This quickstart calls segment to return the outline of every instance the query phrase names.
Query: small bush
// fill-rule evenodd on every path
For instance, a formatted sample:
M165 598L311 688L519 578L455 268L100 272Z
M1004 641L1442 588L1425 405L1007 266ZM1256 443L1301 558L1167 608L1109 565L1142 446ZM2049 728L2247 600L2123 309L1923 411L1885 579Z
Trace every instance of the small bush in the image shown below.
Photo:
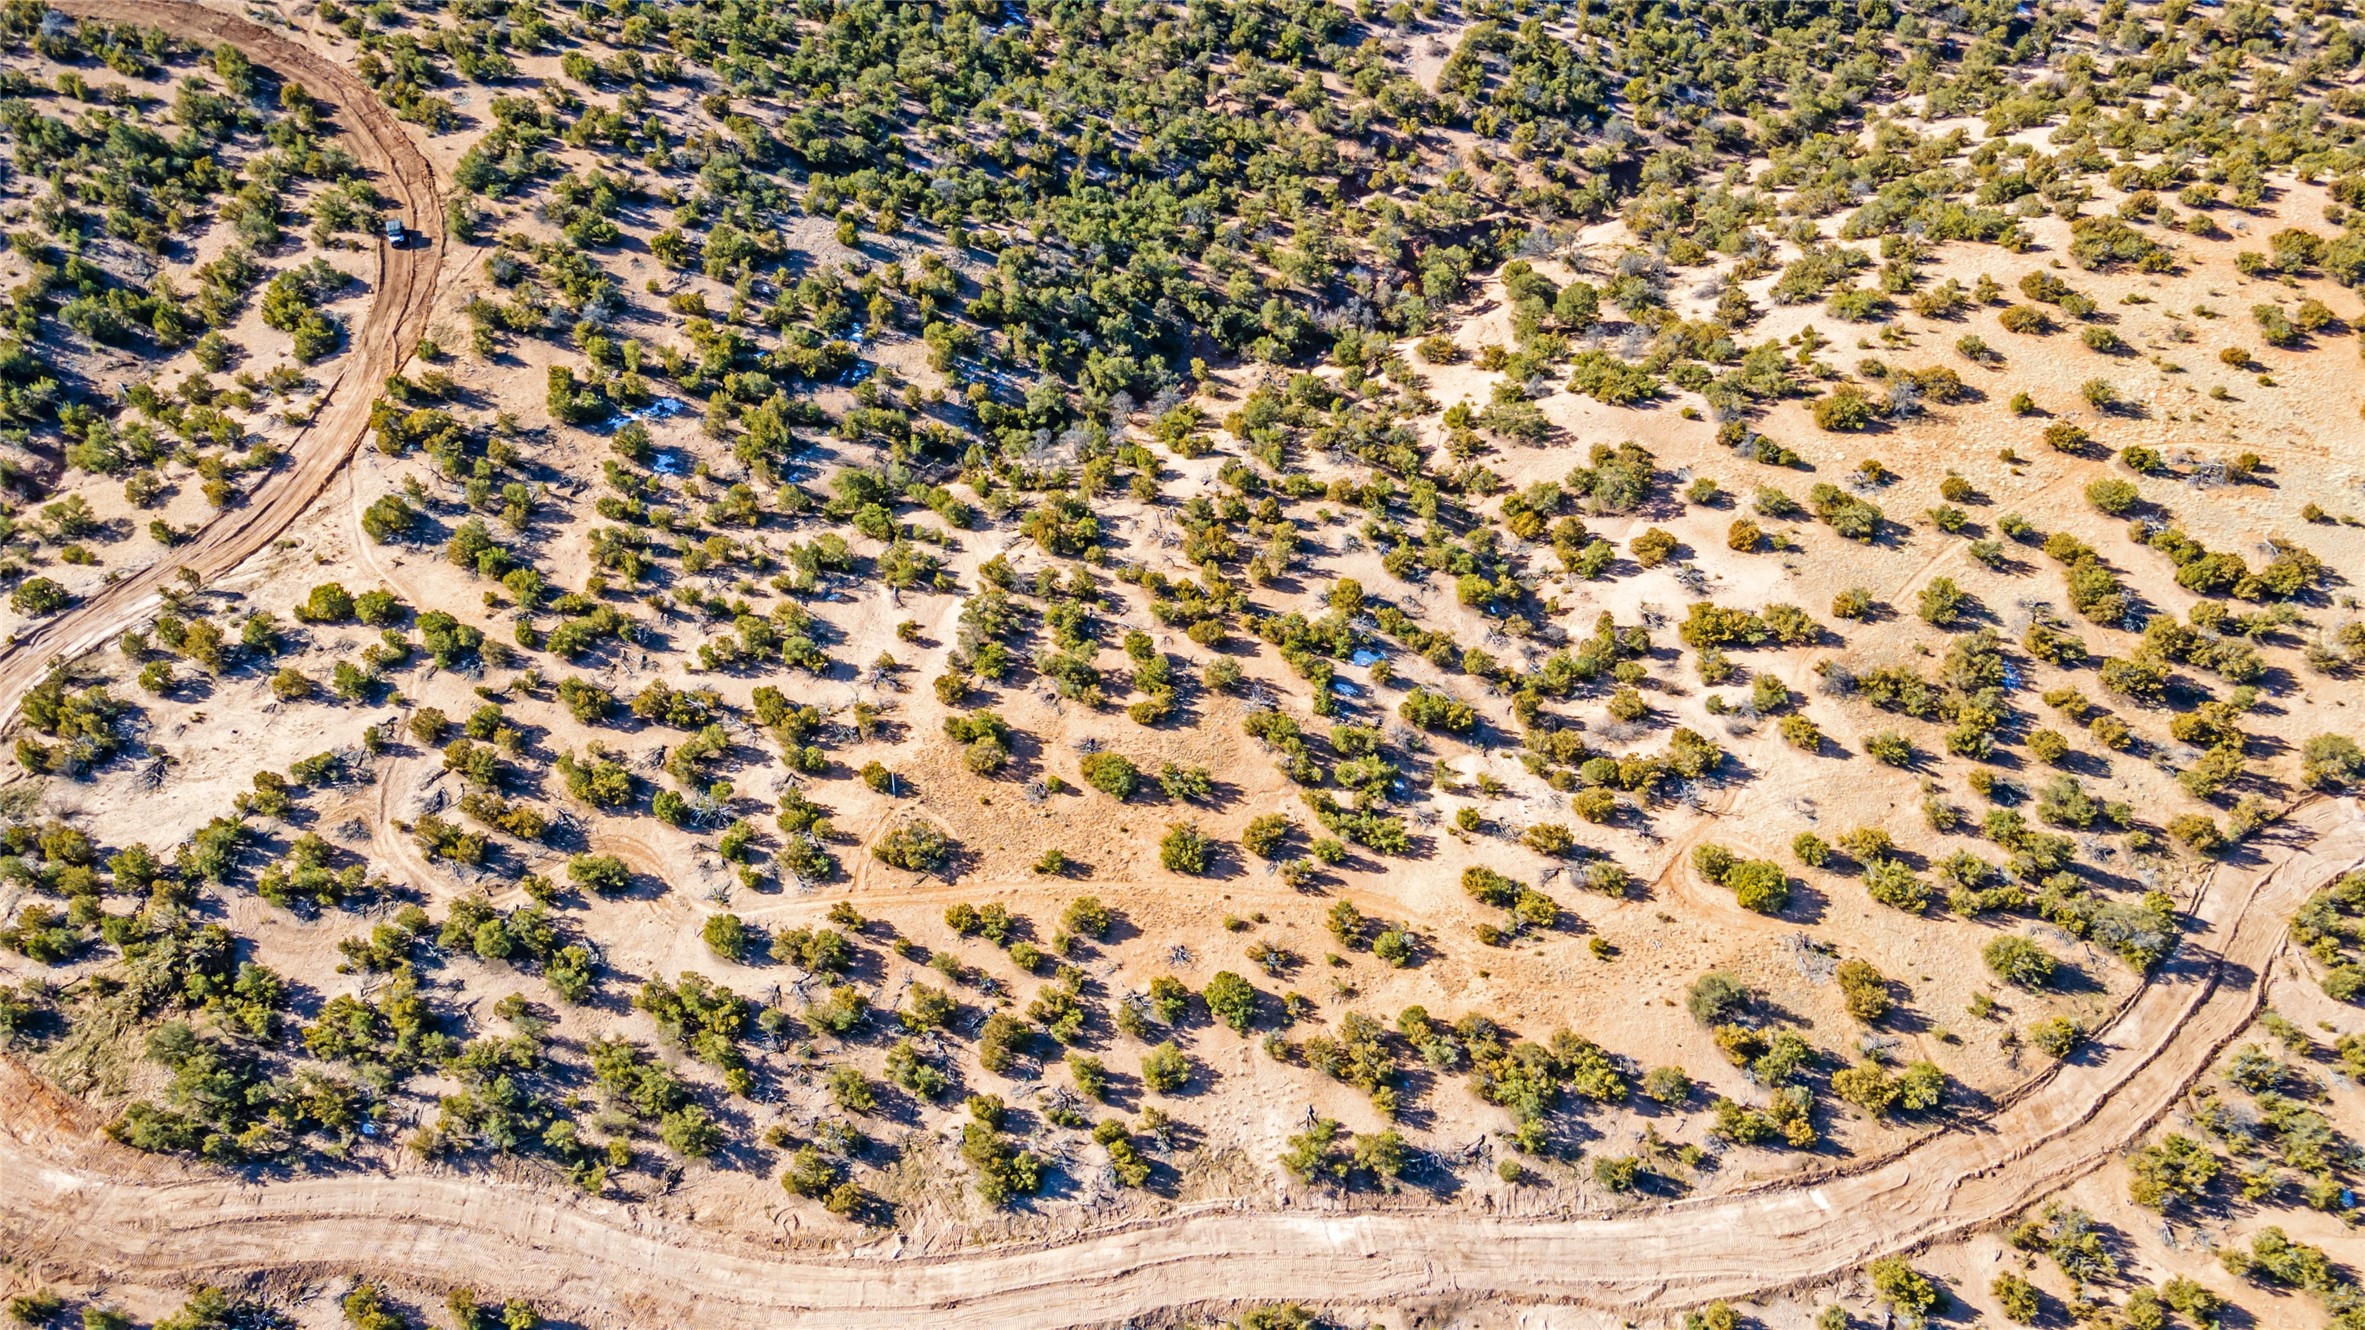
M1948 1298L1943 1288L1915 1269L1901 1257L1887 1257L1873 1262L1865 1268L1877 1296L1894 1310L1901 1326L1917 1327L1926 1322L1928 1316L1946 1305Z
M1103 751L1085 755L1081 764L1081 775L1086 784L1118 800L1129 799L1139 786L1141 773L1130 760L1116 753Z
M1874 404L1862 389L1853 384L1841 384L1816 400L1812 408L1812 416L1818 426L1826 431L1845 432L1861 430L1871 423L1876 413Z
M1789 880L1779 865L1769 860L1749 860L1736 865L1725 875L1724 884L1734 891L1736 902L1744 908L1760 914L1777 914L1788 905L1790 894Z
M1950 627L1959 621L1974 602L1972 597L1950 578L1942 576L1931 579L1918 595L1917 612L1921 618L1937 627Z
M2030 1044L2046 1055L2057 1059L2066 1057L2084 1042L2086 1033L2081 1025L2069 1017L2055 1016L2038 1022L2030 1028L2028 1038Z
M1873 965L1858 959L1844 961L1836 968L1835 977L1842 991L1845 1006L1852 1017L1868 1024L1880 1021L1890 1011L1891 1003L1886 980Z
M71 595L61 583L44 576L35 576L19 584L10 594L10 604L20 613L34 617L48 616L63 609L71 602Z
M1803 866L1820 869L1827 864L1832 852L1830 845L1814 832L1804 831L1793 838L1792 849L1794 856Z
M933 825L919 821L910 821L890 829L872 848L874 857L891 866L915 872L932 872L950 853L953 843Z
M1751 1001L1751 991L1736 977L1721 971L1710 971L1702 975L1687 989L1686 1010L1698 1024L1711 1027L1725 1023L1748 1007Z
M1213 843L1192 823L1179 822L1170 824L1160 843L1160 862L1168 871L1199 876L1208 870L1213 855Z
M2008 934L1994 938L1982 949L1982 957L1990 971L2007 982L2032 991L2050 987L2059 964L2052 955L2030 939Z
M2140 501L2140 492L2132 482L2114 477L2105 477L2090 482L2085 489L2085 498L2096 510L2110 516L2122 516L2131 511Z
M1242 833L1241 842L1244 849L1260 858L1271 859L1275 857L1293 826L1291 819L1281 813L1272 813L1253 818Z
M1680 547L1677 538L1660 528L1650 526L1630 540L1630 552L1642 567L1653 568L1666 561Z
M1999 322L2005 331L2022 335L2042 335L2052 330L2052 321L2044 311L2032 305L2016 304L2005 308L1999 316Z
M1863 749L1870 756L1886 764L1901 767L1910 766L1915 758L1915 750L1910 742L1894 730L1884 730L1864 740Z

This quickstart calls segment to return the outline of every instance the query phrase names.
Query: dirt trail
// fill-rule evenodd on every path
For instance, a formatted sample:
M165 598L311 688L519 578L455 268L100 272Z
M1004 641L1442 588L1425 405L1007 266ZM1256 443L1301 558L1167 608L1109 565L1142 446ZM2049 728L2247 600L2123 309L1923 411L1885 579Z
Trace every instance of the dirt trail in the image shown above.
M325 57L250 21L179 0L51 0L51 7L75 17L158 27L181 39L209 46L227 41L282 78L294 81L331 107L345 144L393 199L418 237L400 251L380 246L371 304L312 419L292 440L291 461L270 474L242 504L219 512L186 546L98 591L64 613L27 628L0 654L0 717L12 716L25 691L60 658L69 660L99 648L155 610L158 590L184 566L208 581L237 567L283 533L342 471L367 431L370 407L381 383L402 365L425 328L441 262L443 206L430 164L387 110L351 72Z
M259 1187L189 1171L160 1182L155 1160L125 1156L41 1104L24 1071L0 1063L0 1245L31 1268L188 1280L268 1273L363 1272L474 1284L480 1292L628 1322L771 1327L782 1323L904 1329L920 1311L941 1327L1031 1327L1109 1322L1218 1301L1435 1298L1462 1295L1564 1300L1630 1313L1739 1297L1840 1276L1870 1259L1994 1222L2106 1162L2158 1118L2258 1011L2263 976L2284 943L2286 915L2310 890L2365 859L2365 819L2354 800L2318 800L2301 809L2255 864L2221 866L2199 899L2199 922L2178 955L2096 1037L2088 1053L2028 1081L1991 1113L1830 1177L1653 1209L1543 1222L1464 1213L1340 1214L1205 1208L1183 1217L1083 1232L1061 1243L930 1257L809 1257L733 1240L612 1203L546 1194L463 1175L287 1179Z

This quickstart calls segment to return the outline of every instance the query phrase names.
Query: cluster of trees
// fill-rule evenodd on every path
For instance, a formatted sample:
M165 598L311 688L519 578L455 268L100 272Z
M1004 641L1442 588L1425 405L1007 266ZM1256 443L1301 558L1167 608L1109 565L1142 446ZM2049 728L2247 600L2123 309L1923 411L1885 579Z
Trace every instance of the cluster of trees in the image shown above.
M201 52L152 28L11 15L0 32L0 44L65 67L50 83L11 68L0 91L0 125L26 178L48 182L26 225L8 238L31 277L8 294L9 324L0 335L0 441L61 450L73 470L124 478L127 495L142 507L156 502L175 449L156 429L176 435L216 504L228 502L232 475L270 464L266 449L237 459L212 450L246 447L248 430L234 412L255 412L302 381L293 368L236 375L236 387L217 387L208 376L230 367L239 353L226 337L257 285L265 285L266 322L295 336L298 359L309 362L335 351L338 323L317 306L346 280L319 260L272 275L269 257L302 246L287 230L310 211L312 245L333 246L341 233L373 231L378 203L353 155L337 143L320 106L297 85L276 83L233 46ZM186 350L196 362L175 396L142 381L121 401L93 390L58 362L96 351L130 351L156 365ZM231 234L226 250L195 268L186 287L169 274L145 276L95 262L88 244L104 236L167 258L192 245L218 219ZM142 82L96 81L105 72ZM168 545L176 538L159 524L154 533Z
M2075 16L2014 14L1998 0L1941 17L1882 6L1502 6L1466 25L1433 90L1414 84L1381 40L1425 17L1411 7L1263 1L1014 11L981 0L883 9L826 2L602 6L599 41L564 32L531 3L391 30L380 11L323 11L364 45L357 69L402 114L439 129L456 123L455 80L498 83L489 126L460 158L452 231L477 226L477 198L530 201L560 239L496 238L467 314L474 351L551 342L542 406L562 430L694 402L718 462L660 449L639 419L610 430L582 567L556 567L556 529L583 517L540 486L515 420L471 420L442 369L390 383L372 417L379 448L426 473L368 506L376 541L447 523L443 555L507 616L511 642L453 611L316 586L293 617L381 630L325 687L288 661L289 634L182 605L128 642L142 684L169 697L183 660L211 673L274 664L271 686L289 702L384 697L405 669L518 668L515 681L458 722L423 706L408 732L465 785L457 819L431 813L412 832L430 856L469 867L555 820L537 800L648 814L711 846L741 888L833 879L842 840L821 783L852 775L829 748L880 733L882 715L790 699L790 674L824 674L835 641L814 601L872 579L903 592L961 591L948 557L964 532L1024 539L1031 577L998 554L969 590L937 696L942 735L981 778L1004 777L1031 746L1000 700L1039 680L1068 702L1173 727L1196 702L1242 689L1235 658L1196 669L1129 631L1103 665L1123 593L1210 653L1239 638L1265 643L1306 687L1306 712L1257 706L1242 727L1301 788L1318 836L1283 813L1251 823L1240 847L1298 886L1346 859L1413 848L1432 747L1486 736L1507 709L1526 769L1605 825L1727 770L1722 747L1689 727L1631 746L1653 718L1651 629L1604 616L1572 643L1554 625L1541 551L1577 580L1684 568L1682 544L1648 525L1626 544L1630 565L1586 521L1651 514L1674 501L1651 451L1601 443L1562 480L1514 489L1478 460L1488 440L1538 444L1552 437L1531 397L1561 383L1630 406L1669 390L1699 393L1752 464L1799 460L1746 424L1766 404L1832 378L1814 355L1826 342L1745 344L1758 312L1737 279L1709 318L1669 307L1674 270L1735 256L1850 323L2003 304L2002 289L1927 283L1918 270L1943 240L2031 244L2026 223L2106 170L2150 202L2073 222L2070 259L2089 271L2176 263L2164 194L2204 218L2216 188L2255 201L2268 171L2341 133L2300 110L2300 90L2353 62L2354 34L2312 18L2118 13L2108 60L2057 82L2018 78L2044 63ZM451 1078L423 1150L535 1155L602 1188L652 1134L671 1154L708 1158L727 1128L691 1072L624 1038L587 1049L588 1078L529 1004L505 1004L503 1035L468 1031L420 989L415 956L437 952L538 972L559 1002L579 1003L602 975L555 883L527 876L529 905L399 913L342 954L385 982L287 1036L278 980L171 913L199 883L251 889L276 905L340 909L384 888L316 834L258 847L329 776L270 773L172 862L97 852L50 828L7 833L19 871L63 907L23 911L0 944L63 962L105 940L135 973L170 1081L117 1135L146 1148L255 1160L311 1139L342 1144L414 1075ZM1104 1101L1111 1027L1142 1046L1138 1077L1153 1095L1191 1083L1190 1027L1204 1014L1367 1094L1392 1118L1421 1077L1464 1077L1530 1154L1556 1149L1555 1115L1571 1102L1683 1105L1692 1079L1560 1031L1539 1043L1474 1014L1348 1011L1317 1034L1310 1000L1219 969L1199 993L1165 974L1138 1001L1105 992L1081 963L1113 913L1075 900L1047 939L998 903L947 911L952 931L996 946L1032 990L999 1002L1001 979L935 955L942 986L916 982L890 1014L848 977L882 963L847 910L833 925L766 933L724 910L702 938L718 959L801 969L820 986L799 1011L694 975L647 980L632 1001L726 1095L747 1096L800 1043L828 1049L832 1115L781 1147L784 1187L842 1214L871 1214L853 1125L897 1091L965 1109L959 1143L977 1193L1004 1205L1041 1188L1030 1111L962 1095L964 1074L1065 1069L1052 1126L1088 1130L1126 1185L1153 1177L1162 1117L1136 1125L1071 1103ZM299 179L316 193L316 240L352 226L370 207L300 92L252 105L255 76L232 52L171 113L188 130L172 141L110 110L70 123L7 87L20 165L62 181L53 234L85 234L74 207L104 205L103 227L147 244L200 204L220 207L249 246L221 258L197 296L130 290L65 248L17 239L39 277L0 347L0 413L20 426L54 420L92 471L161 464L164 434L223 447L243 438L210 387L133 395L138 421L74 413L35 345L53 314L93 340L161 348L235 314L254 287L301 360L333 352L341 326L323 306L343 284L316 261L263 268ZM1884 904L2029 912L2150 969L2176 933L2165 898L2128 902L2089 884L2074 845L2011 806L2029 793L1982 765L1976 826L2006 862L1965 850L1922 870L1875 827L1840 837L1845 865ZM1712 1111L1726 1139L1807 1148L1829 1095L1875 1117L1942 1105L1947 1078L1933 1063L1847 1065L1711 975L1690 1011L1770 1096ZM1397 338L1433 333L1473 277L1553 227L1619 212L1648 246L1563 286L1523 259L1503 266L1515 346L1479 356L1503 386L1445 412L1433 455L1414 426L1438 409ZM2226 612L2156 621L2127 658L2102 658L2098 681L2142 705L2187 665L2236 685L2237 695L2185 710L2170 735L2205 752L2187 787L2214 798L2243 780L2253 636ZM1907 666L1825 671L1832 690L1945 727L1944 752L1985 764L2019 731L2007 676L2022 671L1993 629L1958 632L1930 678ZM19 761L75 775L122 747L123 703L57 675L27 699ZM2304 599L2325 570L2295 545L2257 570L2167 525L2142 534L2183 586L2249 601ZM1677 631L1711 687L1748 651L1824 640L1804 608L1693 603ZM1281 1165L1302 1181L1394 1186L1418 1150L1394 1129L1318 1121L1290 1141ZM1810 408L1825 428L1857 430L1961 397L1955 369L1866 364ZM1301 570L1308 507L1377 552L1402 586L1332 583L1320 604L1271 613L1253 596ZM634 297L609 269L626 226L659 213L682 344L643 342ZM1868 543L1898 529L1868 495L1894 476L1819 483L1798 503L1766 486L1754 511ZM2004 131L2060 117L2050 152L1994 140L1973 153L1862 109L1899 91ZM1087 754L1074 777L1109 798L1202 802L1216 789L1209 770ZM699 666L728 688L652 684L628 700L587 678L688 623ZM666 760L641 774L598 739L553 759L541 787L535 707L584 726L665 728ZM1172 516L1194 577L1134 563L1099 506L1120 492ZM2138 601L2091 545L2053 533L2073 608L2115 630ZM927 811L899 809L867 848L880 863L948 872L964 847ZM1471 868L1491 944L1562 921L1544 892L1493 869ZM2256 133L2211 128L2231 88L2209 61L2333 51L2253 96ZM1705 878L1761 913L1787 909L1794 883L1777 861L1700 845ZM2303 911L2300 937L2351 990L2356 912L2345 880ZM1292 364L1245 394L1220 426L1184 396L1211 357ZM2272 237L2275 271L2361 276L2354 229ZM1341 899L1327 923L1342 949L1417 964L1427 942ZM2136 829L2063 770L2030 811L2062 830ZM2006 326L2092 319L2093 301L2050 272L2032 273ZM869 339L916 333L950 395L936 400L861 356ZM2170 121L2198 146L2159 168L2107 166L2163 138L2145 103L2156 84L2192 84ZM182 59L9 14L0 33L51 55L94 41L115 62ZM2026 939L2000 934L1982 953L2001 981L2030 991L2059 963ZM1161 863L1202 874L1224 846L1193 819L1167 825ZM1230 447L1205 492L1167 496L1153 443L1183 459ZM1874 1272L1875 1287L1908 1321L1943 1296L1902 1261ZM1837 967L1844 1004L1877 1024L1892 986L1867 962ZM853 259L792 262L795 213L827 218ZM568 864L568 884L609 897L632 885L622 861L594 852ZM2327 741L2306 751L2308 779L2332 787L2365 775L2365 757ZM1424 584L1484 619L1485 639L1422 622ZM1916 602L1939 629L1982 614L1949 578ZM2041 621L2023 644L2064 670L2084 643ZM1586 857L1567 824L1522 828L1528 850ZM561 79L512 85L519 57L565 47ZM11 598L27 614L55 612L64 586L20 581ZM2130 515L2141 492L2116 478L2088 490L2097 508ZM1881 256L1803 235L1834 214ZM1886 730L1866 750L1901 767L1924 751ZM1791 693L1761 673L1749 714L1791 708ZM1623 894L1630 876L1591 855L1582 881ZM237 136L267 133L272 154L222 167ZM1297 959L1267 936L1248 954L1272 976ZM1923 807L1936 831L1970 821L1934 790ZM809 489L813 446L834 435L836 470ZM1643 1163L1596 1160L1612 1189L1634 1186ZM1942 531L1962 531L1969 492L1944 491ZM1449 163L1437 130L1465 131L1484 146ZM860 777L886 798L908 792L882 763ZM1798 712L1782 733L1809 752L1821 732ZM2048 763L2070 757L2051 730L2026 737ZM1802 836L1798 860L1823 869L1834 848ZM136 915L98 903L109 892L152 896ZM2039 1046L2065 1051L2078 1031L2038 1025ZM1876 612L1868 592L1832 606L1842 620ZM1757 185L1723 168L1773 154ZM870 243L918 233L910 262ZM1576 709L1600 702L1613 724L1587 732ZM1762 526L1735 522L1733 549L1758 548ZM1459 355L1450 337L1424 340L1419 359ZM2092 446L2081 430L2048 435L2065 452Z

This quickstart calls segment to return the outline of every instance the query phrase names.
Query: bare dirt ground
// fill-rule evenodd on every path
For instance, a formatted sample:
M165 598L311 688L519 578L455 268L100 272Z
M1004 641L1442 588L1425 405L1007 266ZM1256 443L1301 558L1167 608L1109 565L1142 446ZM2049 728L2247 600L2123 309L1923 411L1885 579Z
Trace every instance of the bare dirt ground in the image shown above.
M471 1282L542 1306L711 1325L899 1326L923 1309L943 1325L988 1327L1109 1322L1217 1301L1442 1298L1552 1299L1632 1313L1755 1295L1830 1280L1872 1258L1989 1225L2100 1166L2154 1123L2260 1009L2263 979L2285 944L2284 916L2313 889L2365 859L2365 819L2353 800L2320 799L2301 809L2251 861L2220 866L2192 905L2201 924L2186 947L2099 1032L2088 1051L2028 1081L1988 1117L1826 1179L1614 1216L1535 1222L1462 1214L1328 1216L1215 1207L1153 1224L1109 1228L1059 1244L905 1261L875 1256L784 1259L743 1244L726 1245L624 1207L590 1201L561 1204L467 1178L429 1177L291 1180L260 1188L124 1162L74 1107L58 1104L11 1063L0 1169L13 1183L0 1194L0 1244L41 1270L181 1280L334 1270Z
M380 245L370 308L311 422L292 440L293 461L271 474L243 504L220 512L176 554L116 580L78 605L17 635L0 661L0 714L13 713L22 694L57 659L72 659L102 645L156 610L156 590L185 568L207 580L236 568L284 532L344 469L364 437L372 402L384 379L401 368L426 325L442 262L441 196L427 160L371 91L348 70L254 23L191 3L64 0L53 7L76 17L150 25L192 42L236 44L259 63L298 83L332 107L350 148L399 204L418 236L399 250Z
M0 1247L34 1276L116 1287L372 1276L429 1287L461 1283L608 1323L901 1325L928 1311L948 1325L1025 1326L1165 1319L1197 1306L1279 1300L1374 1306L1569 1304L1608 1319L1828 1286L1873 1256L1951 1243L1942 1272L1996 1245L1993 1226L2065 1187L2125 1193L2110 1162L2154 1126L2256 1015L2294 903L2365 856L2365 827L2351 801L2317 800L2192 890L2196 922L2175 959L2147 984L2108 968L2068 1003L2097 1033L2081 1055L2027 1080L2017 1055L1946 1029L1981 985L1972 921L1910 921L1823 875L1786 918L1750 914L1684 866L1702 840L1774 857L1797 829L1918 820L1905 778L1853 756L1885 714L1812 700L1838 754L1799 768L1770 727L1720 730L1688 676L1653 702L1766 774L1597 837L1651 889L1615 904L1567 891L1572 929L1505 953L1458 946L1400 974L1362 962L1333 1000L1489 1011L1535 1033L1565 1021L1636 1058L1692 1064L1716 1092L1751 1093L1674 1007L1702 966L1728 967L1815 1016L1837 1011L1830 993L1802 990L1780 945L1828 923L1832 945L1913 980L1931 1025L1913 1038L1987 1105L1928 1128L1845 1118L1833 1132L1862 1154L1738 1152L1701 1195L1668 1204L1621 1202L1559 1168L1551 1183L1375 1201L1268 1185L1267 1163L1310 1099L1360 1124L1372 1112L1349 1092L1222 1034L1193 1047L1224 1088L1198 1101L1221 1144L1157 1211L1069 1209L979 1223L958 1179L906 1168L912 1217L884 1236L786 1201L766 1170L691 1169L679 1185L587 1200L550 1181L424 1165L387 1141L344 1173L236 1178L121 1150L97 1132L106 1112L56 1095L26 1065L0 1062ZM1502 749L1457 752L1455 769L1507 779L1508 792L1438 801L1486 811L1484 837L1443 834L1420 864L1354 863L1319 897L1241 872L1203 883L1158 874L1156 826L1187 809L1070 797L1029 809L1010 782L979 781L932 737L943 708L841 679L811 684L813 702L886 701L902 739L845 747L845 766L879 755L919 791L907 800L832 794L858 843L915 814L946 825L977 859L957 884L887 868L855 848L827 893L714 894L727 869L698 838L645 818L586 814L584 843L665 884L652 898L591 904L585 933L644 976L698 968L752 991L784 973L718 961L698 939L714 905L776 929L812 922L838 897L919 937L946 903L993 900L1048 916L1078 890L1106 896L1146 935L1095 973L1140 981L1179 938L1201 982L1252 939L1320 939L1319 910L1337 898L1438 933L1468 928L1453 871L1473 858L1513 864L1515 833L1564 807ZM372 393L467 280L440 237L380 259L372 307L293 460L176 554L122 579L0 650L0 701L8 710L42 672L142 622L178 568L280 607L332 570L382 582L417 604L466 606L477 590L429 549L373 548L355 517L405 464L361 451ZM2261 353L2288 385L2257 409L2280 427L2238 435L2198 393L2246 378L2215 367L2133 390L2162 415L2092 414L2115 443L2254 445L2294 468L2273 488L2191 505L2185 521L2218 547L2297 527L2301 500L2346 498L2355 478L2313 487L2356 394L2344 350L2311 358ZM139 809L143 835L165 844L217 812L253 771L344 742L387 708L279 710L256 679L220 679L204 710L165 714L182 767L171 800L152 800L123 774L51 798ZM1999 505L2070 521L2092 464L1999 456L2036 427L1965 409L1872 437L1821 435L1788 403L1768 423L1834 477L1855 457L1877 453L1910 478L1884 501L1900 518L1956 466ZM1654 517L1671 524L1727 601L1822 603L1859 582L1902 604L1938 573L1960 578L2000 612L2033 587L1980 571L1956 541L1915 534L1908 552L1729 553L1726 505L1599 522L1621 544ZM408 133L335 61L250 23L191 4L66 3L64 9L236 44L331 102L350 142L423 228L442 217L434 171ZM1030 772L1086 738L1216 770L1230 791L1209 829L1228 836L1255 813L1294 808L1290 788L1240 735L1236 702L1209 695L1198 732L1152 731L1014 690L1001 705L1041 742ZM373 864L439 906L467 892L514 904L515 884L431 863L397 820L436 766L410 753L384 761L318 824L366 823ZM1685 472L1800 486L1803 479L1728 458L1695 413L1617 411L1563 392L1544 407L1570 439L1640 438ZM890 598L874 584L827 610L853 662L890 648L923 678L954 634L957 596ZM241 895L228 908L262 953L333 990L331 936ZM1668 569L1563 590L1572 630L1607 608L1623 623L1692 597ZM2063 414L2101 360L2030 343L2011 370L1974 370L1997 398L2024 381ZM1385 586L1376 558L1327 513L1308 533L1311 566ZM1928 654L1907 614L1846 631L1852 658ZM2187 308L2234 286L2229 236L2160 301ZM1491 457L1515 482L1557 477L1583 450L1560 442ZM2113 774L2147 811L2174 796L2173 769L2125 760ZM1765 650L1752 664L1813 700L1815 652ZM1427 372L1441 400L1485 400L1493 374L1440 365ZM1033 878L1027 862L1052 844L1093 862L1089 883ZM449 672L391 705L466 707L473 678ZM2139 553L2128 577L2158 604L2189 604L2160 561ZM538 985L466 962L469 1007ZM1440 1106L1429 1142L1484 1134L1491 1119ZM2354 529L2317 527L2307 535L2340 568L2354 565ZM549 450L560 471L590 473L597 450L570 438ZM1810 306L1773 311L1764 333L1786 334L1830 318ZM2323 703L2301 693L2275 728L2297 739ZM1507 336L1501 307L1462 329L1470 347ZM687 419L657 429L660 446L697 457ZM1103 520L1144 530L1156 515L1115 499ZM655 673L744 695L743 681L682 675L660 656ZM2176 316L2163 311L2128 331L2155 349ZM1215 916L1270 910L1272 926L1243 934ZM1587 935L1616 944L1619 969L1578 954ZM647 652L604 681L636 685L653 674ZM1485 633L1482 616L1439 603L1438 620ZM1287 696L1287 673L1251 656L1242 663ZM926 655L892 635L899 617L921 624ZM584 734L555 714L542 733L571 744ZM530 404L542 365L504 385ZM1844 327L1833 359L1874 348ZM2036 264L1977 256L2007 280ZM1175 468L1204 485L1222 455ZM1162 628L1120 601L1117 625ZM801 1066L795 1093L818 1102L819 1082ZM989 544L951 560L966 581ZM1432 678L1408 652L1401 680ZM664 736L635 730L636 754Z

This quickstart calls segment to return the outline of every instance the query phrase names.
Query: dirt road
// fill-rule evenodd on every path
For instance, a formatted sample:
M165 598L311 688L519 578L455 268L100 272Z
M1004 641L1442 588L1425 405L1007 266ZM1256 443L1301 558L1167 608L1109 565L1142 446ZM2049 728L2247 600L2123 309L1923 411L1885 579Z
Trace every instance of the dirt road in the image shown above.
M208 581L238 566L284 532L341 472L366 433L370 408L381 383L404 363L425 327L441 261L443 205L430 164L365 84L333 61L250 21L175 0L52 0L52 8L76 17L147 25L206 47L229 41L277 75L300 84L330 107L344 144L362 162L419 236L399 251L380 245L370 307L312 419L292 440L291 459L269 475L242 504L222 510L187 544L149 567L127 575L58 615L25 629L0 657L0 717L12 716L24 693L58 659L72 659L104 645L156 610L158 589L185 567Z
M1569 1301L1632 1314L1808 1284L1847 1273L1867 1260L1994 1222L2108 1161L2157 1119L2259 1010L2263 975L2284 944L2287 913L2321 883L2365 859L2365 819L2354 800L2319 800L2300 810L2255 864L2222 866L2199 898L2199 923L2176 958L2097 1035L2089 1052L2029 1081L1993 1111L1824 1180L1656 1208L1545 1222L1462 1213L1363 1215L1211 1208L1176 1218L1081 1233L1060 1244L908 1259L787 1255L610 1204L457 1176L294 1178L256 1187L123 1154L42 1095L22 1070L0 1064L0 1246L30 1268L184 1281L268 1272L366 1272L474 1287L608 1323L694 1323L704 1327L907 1327L917 1312L941 1327L1034 1327L1112 1322L1178 1308L1241 1300L1374 1301L1462 1296Z

